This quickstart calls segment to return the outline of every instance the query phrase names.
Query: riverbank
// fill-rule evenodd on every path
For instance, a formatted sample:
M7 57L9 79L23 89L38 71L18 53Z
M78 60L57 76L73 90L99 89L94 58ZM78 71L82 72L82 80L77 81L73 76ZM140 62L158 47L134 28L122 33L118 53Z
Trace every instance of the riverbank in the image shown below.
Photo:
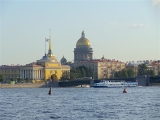
M42 83L29 83L15 84L0 84L0 88L38 88L45 87L45 82L40 82Z

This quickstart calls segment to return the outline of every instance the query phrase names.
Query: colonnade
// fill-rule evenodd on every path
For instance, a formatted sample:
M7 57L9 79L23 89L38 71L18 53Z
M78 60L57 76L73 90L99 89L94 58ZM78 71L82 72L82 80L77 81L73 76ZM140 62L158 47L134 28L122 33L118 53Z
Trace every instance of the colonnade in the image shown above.
M44 70L20 70L20 78L23 79L27 79L25 78L32 79L44 79Z
M87 60L88 58L86 57L89 57L89 59L92 59L92 55L90 54L75 54L75 60Z

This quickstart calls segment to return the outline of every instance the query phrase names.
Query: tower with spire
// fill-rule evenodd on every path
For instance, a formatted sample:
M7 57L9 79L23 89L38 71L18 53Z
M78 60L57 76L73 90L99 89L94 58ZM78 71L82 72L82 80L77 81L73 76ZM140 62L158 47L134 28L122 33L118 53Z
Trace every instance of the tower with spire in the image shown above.
M49 47L47 56L52 60L52 61L57 62L57 60L55 56L52 52L52 43L51 34L51 30L50 28L49 41Z

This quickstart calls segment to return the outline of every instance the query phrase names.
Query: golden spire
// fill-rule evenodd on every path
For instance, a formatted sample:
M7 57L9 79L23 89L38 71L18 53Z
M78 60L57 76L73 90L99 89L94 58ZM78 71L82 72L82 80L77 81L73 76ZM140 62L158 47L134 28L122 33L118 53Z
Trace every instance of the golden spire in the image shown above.
M51 40L51 30L50 28L49 41L49 47L47 56L49 57L53 56L52 50L52 46L51 43L52 45Z
M49 50L52 50L52 46L51 43L52 45L51 40L51 29L50 29L49 42Z
M51 29L50 29L49 42L49 48L47 56L52 60L52 61L57 62L57 60L55 56L52 52L52 48L51 37Z

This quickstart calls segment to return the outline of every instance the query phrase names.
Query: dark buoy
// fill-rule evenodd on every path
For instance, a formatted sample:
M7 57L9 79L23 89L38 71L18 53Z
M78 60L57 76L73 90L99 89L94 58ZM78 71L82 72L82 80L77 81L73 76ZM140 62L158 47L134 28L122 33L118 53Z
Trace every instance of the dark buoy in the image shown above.
M51 95L52 91L52 89L51 86L48 94Z
M123 93L127 93L126 87L123 91Z

